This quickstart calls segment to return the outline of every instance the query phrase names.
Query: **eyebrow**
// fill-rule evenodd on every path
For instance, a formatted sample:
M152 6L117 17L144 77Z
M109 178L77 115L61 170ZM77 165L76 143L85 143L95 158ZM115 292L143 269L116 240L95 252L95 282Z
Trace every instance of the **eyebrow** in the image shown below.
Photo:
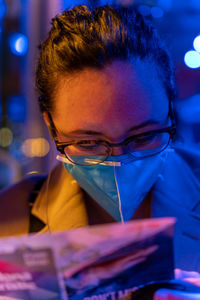
M61 133L65 136L67 136L75 134L83 134L90 135L103 136L105 135L101 132L90 130L79 129L72 131L68 133L65 133L61 131L59 132ZM161 124L157 121L153 120L150 119L150 120L144 122L136 126L131 127L128 131L128 133L132 131L147 127L148 125L152 125Z

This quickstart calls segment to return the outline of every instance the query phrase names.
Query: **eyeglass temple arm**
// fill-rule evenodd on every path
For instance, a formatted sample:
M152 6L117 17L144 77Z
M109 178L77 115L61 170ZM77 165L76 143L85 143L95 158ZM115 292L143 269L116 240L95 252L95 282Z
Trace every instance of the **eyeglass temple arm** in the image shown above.
M172 126L176 127L176 121L174 109L174 104L171 99L169 102L169 117L171 118L172 122Z
M57 136L57 131L52 118L50 113L48 112L47 112L50 123L50 125L49 129L50 133L55 141L56 143L58 141Z

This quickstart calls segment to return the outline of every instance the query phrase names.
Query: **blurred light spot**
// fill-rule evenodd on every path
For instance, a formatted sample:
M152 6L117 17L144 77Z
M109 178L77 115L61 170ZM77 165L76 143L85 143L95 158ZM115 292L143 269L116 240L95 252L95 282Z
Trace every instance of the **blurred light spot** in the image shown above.
M199 68L200 66L200 54L197 52L193 50L191 50L187 52L186 53L184 57L184 61L186 65L190 68Z
M0 20L4 18L7 12L7 6L4 0L0 0Z
M27 172L26 175L32 175L39 174L39 171L29 171L31 172Z
M26 118L26 99L22 96L18 95L20 96L14 96L10 97L7 101L7 111L8 117L11 121L16 122L24 122Z
M149 6L145 5L140 5L138 8L139 11L141 15L146 16L150 15L151 13L151 8Z
M23 144L22 145L21 149L25 156L30 157L42 157L48 154L49 150L50 149L49 144L47 140L43 138L31 138L33 139L29 139L25 140Z
M13 140L13 135L10 129L5 127L3 128L1 128L0 131L0 146L4 147L8 147L10 144L11 146L11 144Z
M157 3L158 7L159 6L166 11L169 11L171 9L172 5L172 0L158 0Z
M9 37L9 43L11 52L16 55L20 56L25 55L28 49L28 40L26 36L20 33L12 33Z
M151 13L154 18L159 18L163 17L163 15L164 13L162 8L155 6L151 8Z
M194 49L199 52L200 52L200 35L199 35L194 39L193 43Z

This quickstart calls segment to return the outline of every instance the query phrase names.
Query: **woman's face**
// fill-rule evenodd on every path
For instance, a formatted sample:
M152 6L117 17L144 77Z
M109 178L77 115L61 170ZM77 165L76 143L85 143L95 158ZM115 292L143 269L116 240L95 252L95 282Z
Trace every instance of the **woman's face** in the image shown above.
M51 116L58 131L58 139L62 142L73 140L96 139L104 140L115 143L120 142L130 136L155 129L166 127L168 120L169 102L164 88L158 76L156 68L154 64L138 60L134 65L125 61L116 61L102 70L97 70L93 68L87 68L71 77L62 77L58 83L54 99L54 109ZM120 149L114 148L112 155L118 155L122 154Z

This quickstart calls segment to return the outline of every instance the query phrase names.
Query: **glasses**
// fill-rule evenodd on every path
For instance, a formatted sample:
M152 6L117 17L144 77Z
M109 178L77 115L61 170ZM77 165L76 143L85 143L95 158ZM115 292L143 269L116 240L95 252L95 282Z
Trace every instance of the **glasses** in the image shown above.
M141 159L152 156L158 154L166 149L170 143L175 134L176 128L175 123L171 126L164 128L150 131L135 135L127 138L123 141L119 143L111 143L107 141L101 140L80 140L78 141L74 140L67 142L59 142L56 135L56 128L50 115L49 118L51 122L52 132L55 142L57 150L62 154L64 154L71 163L84 166L95 165L103 163L110 156L112 152L112 148L117 147L122 147L124 153L129 153L133 158L137 159Z

